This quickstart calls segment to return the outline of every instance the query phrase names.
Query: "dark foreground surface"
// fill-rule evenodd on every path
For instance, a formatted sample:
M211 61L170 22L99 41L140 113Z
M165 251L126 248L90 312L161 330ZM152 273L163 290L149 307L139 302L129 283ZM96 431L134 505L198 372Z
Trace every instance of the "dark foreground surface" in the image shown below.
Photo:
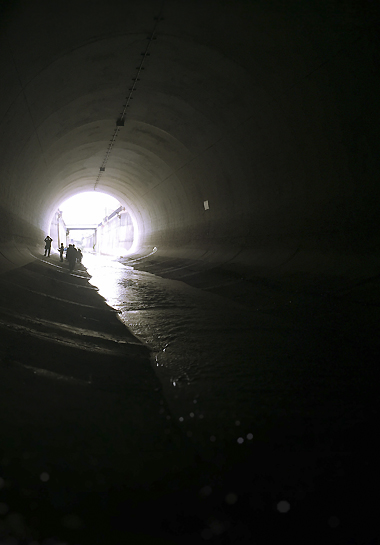
M83 265L72 275L55 255L0 276L0 544L85 544L90 543L171 544L214 543L226 544L319 543L375 545L380 535L378 520L378 351L377 329L378 307L363 289L359 298L322 298L315 293L293 294L293 307L272 304L265 314L290 322L297 351L312 370L304 391L311 400L309 413L295 419L287 405L279 407L272 398L273 415L248 441L246 436L243 450L228 442L203 444L187 435L174 417L148 349L129 331L91 285ZM243 282L239 289L243 299L277 298L272 286ZM260 421L269 408L258 402L253 419ZM207 282L207 276L194 275L194 282ZM281 348L277 346L279 361L283 364ZM314 369L316 352L320 367ZM278 301L285 296L277 291Z

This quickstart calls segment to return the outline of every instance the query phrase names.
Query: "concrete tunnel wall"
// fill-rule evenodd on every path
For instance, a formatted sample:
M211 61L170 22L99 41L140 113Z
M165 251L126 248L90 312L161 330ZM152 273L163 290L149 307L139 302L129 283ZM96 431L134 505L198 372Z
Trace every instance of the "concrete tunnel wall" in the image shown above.
M331 272L337 263L349 270L353 261L373 261L379 249L378 201L379 197L379 57L378 8L376 2L330 1L300 2L296 1L202 0L142 0L91 2L86 0L49 2L2 2L0 116L0 271L19 266L32 259L28 250L40 248L58 203L78 192L96 189L117 197L138 224L140 253L156 246L160 252L185 257L189 255L221 263L233 260L262 271L298 256L293 265L310 273L324 254L333 256L326 266ZM118 119L154 29L155 33L128 108L101 178L97 179Z

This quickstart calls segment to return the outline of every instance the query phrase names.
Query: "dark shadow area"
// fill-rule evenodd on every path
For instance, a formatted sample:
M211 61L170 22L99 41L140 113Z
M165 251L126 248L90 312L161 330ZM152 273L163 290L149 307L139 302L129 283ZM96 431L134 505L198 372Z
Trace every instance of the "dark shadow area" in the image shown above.
M277 367L273 378L278 400L273 399L268 413L266 391L252 392L256 409L252 423L253 439L239 448L229 440L212 443L206 438L196 441L187 437L172 415L150 360L149 350L132 335L90 283L83 265L73 275L60 267L58 256L50 256L50 263L38 261L1 276L1 445L0 534L5 544L10 535L20 543L100 543L182 544L201 543L271 543L290 535L293 543L374 544L378 538L377 515L377 443L375 433L378 423L376 305L360 307L352 301L302 292L291 307L282 305L265 310L261 316L285 319L289 333L282 349L292 370L291 381L298 384L298 398L284 395L281 348L277 347ZM372 344L360 337L366 328ZM358 329L359 320L365 320L366 327ZM201 439L203 430L200 422L197 437Z
M115 538L125 532L147 533L140 520L146 501L161 502L177 488L178 473L191 465L194 453L177 429L166 420L167 408L160 392L160 385L151 367L149 350L136 339L119 320L116 313L88 282L89 276L81 264L73 274L69 274L66 264L59 265L59 257L52 255L49 262L37 261L2 276L0 281L1 383L1 460L0 505L1 512L0 537L7 542L7 535L20 540L64 539L71 543L104 543L115 531ZM114 521L125 509L127 518L118 524ZM160 528L154 523L147 535L160 533Z
M120 543L235 544L319 543L335 545L374 545L379 540L378 509L378 455L379 253L379 1L373 0L260 1L112 0L100 5L91 1L0 0L0 151L0 541L7 545L72 545ZM209 417L195 422L191 436L177 422L184 398L193 403L191 383L182 390L183 399L171 400L151 357L154 350L140 342L92 287L84 267L73 270L55 254L40 260L43 240L60 202L80 191L110 191L130 209L139 238L138 254L123 264L194 287L203 296L174 316L188 317L214 296L213 323L179 331L192 340L178 357L180 373L199 356L199 379ZM156 301L147 287L146 326L164 337L168 307L164 289ZM252 436L237 444L232 410L227 430L226 414L244 399L247 409L241 420ZM200 350L210 345L209 356L218 340L225 351L211 372ZM123 256L128 236L111 244ZM54 252L64 235L51 234ZM237 375L244 355L247 372Z
M239 499L234 509L225 505L217 520L225 520L225 511L234 513L240 521L242 543L268 543L282 532L288 532L297 543L305 539L313 543L366 544L378 543L379 533L376 524L377 459L379 451L374 433L378 423L379 404L378 389L379 370L378 363L379 345L378 326L380 317L379 278L365 266L352 269L349 275L340 276L333 270L327 275L280 274L275 270L265 278L248 271L209 266L195 261L155 257L135 263L133 267L169 278L178 279L233 302L242 309L252 309L254 318L246 326L256 340L255 365L260 365L260 373L269 377L268 390L259 385L241 385L252 390L252 409L249 426L254 432L254 439L247 449L238 453L228 442L213 451L213 477L219 470L220 495L229 488L234 491ZM278 504L284 497L293 506L287 516L278 517ZM229 543L228 538L223 534L220 543Z

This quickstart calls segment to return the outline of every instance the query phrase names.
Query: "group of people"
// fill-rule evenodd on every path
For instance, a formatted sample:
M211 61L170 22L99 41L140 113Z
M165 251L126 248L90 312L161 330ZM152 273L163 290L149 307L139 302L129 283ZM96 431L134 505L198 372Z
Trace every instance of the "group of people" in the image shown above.
M83 256L81 250L76 248L74 244L69 244L66 251L66 258L69 262L69 268L71 272L74 268L76 262L81 262ZM63 253L64 249L63 247L63 243L61 244L60 253L60 258L62 262L63 260Z
M60 256L60 261L63 262L63 255L66 250L66 258L69 263L69 267L70 271L74 270L75 266L77 262L81 263L83 255L80 249L77 249L74 244L70 244L67 248L65 248L62 242L61 245L58 249ZM49 235L44 239L45 243L45 251L44 255L49 257L51 250L52 239Z

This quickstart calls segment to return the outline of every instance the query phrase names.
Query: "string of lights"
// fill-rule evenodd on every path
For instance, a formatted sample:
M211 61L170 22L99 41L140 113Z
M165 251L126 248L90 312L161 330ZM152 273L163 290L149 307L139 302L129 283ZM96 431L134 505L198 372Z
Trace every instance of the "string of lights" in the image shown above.
M130 106L130 102L133 98L133 94L136 90L137 82L140 82L140 75L143 70L146 59L150 54L149 50L153 41L156 40L156 33L157 27L160 21L163 20L162 13L162 8L160 13L161 14L154 18L155 22L153 30L147 37L148 42L145 50L141 53L142 57L140 64L136 68L136 74L132 79L133 83L131 87L129 88L125 103L123 107L122 111L116 121L116 125L108 146L106 153L99 170L94 187L95 190L99 181L100 181L102 175L105 171L108 160L115 143L120 130L124 126L127 110Z

